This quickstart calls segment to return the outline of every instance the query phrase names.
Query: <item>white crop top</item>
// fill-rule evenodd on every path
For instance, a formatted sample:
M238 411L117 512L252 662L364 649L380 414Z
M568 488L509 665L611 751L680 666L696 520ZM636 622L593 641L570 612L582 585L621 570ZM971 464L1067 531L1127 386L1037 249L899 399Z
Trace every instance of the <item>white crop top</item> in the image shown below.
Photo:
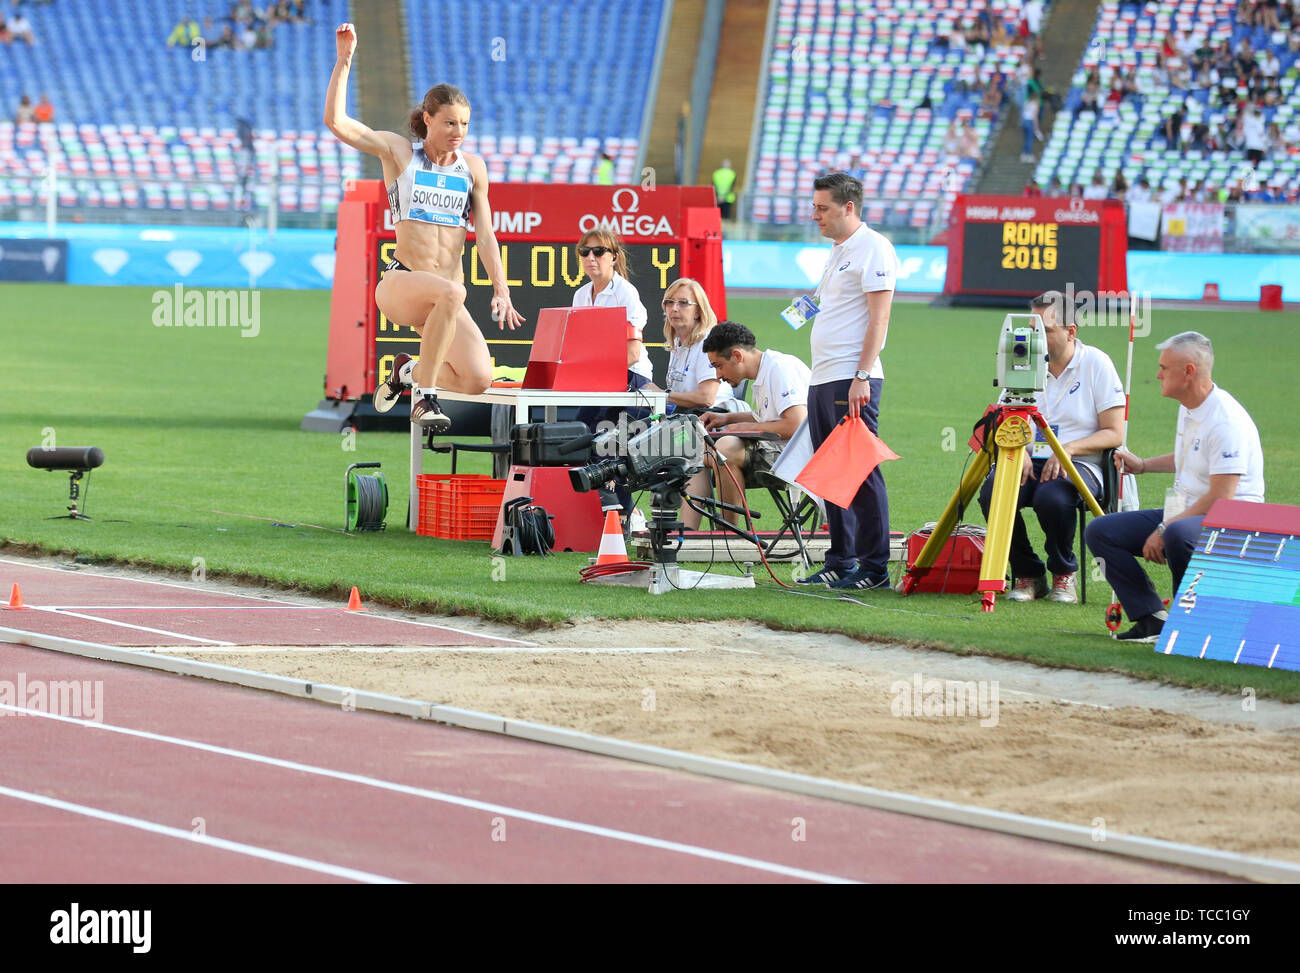
M435 165L424 152L422 143L413 143L412 160L387 191L394 224L408 219L443 226L468 227L471 213L471 197L473 178L464 156L458 149L452 164L448 166Z

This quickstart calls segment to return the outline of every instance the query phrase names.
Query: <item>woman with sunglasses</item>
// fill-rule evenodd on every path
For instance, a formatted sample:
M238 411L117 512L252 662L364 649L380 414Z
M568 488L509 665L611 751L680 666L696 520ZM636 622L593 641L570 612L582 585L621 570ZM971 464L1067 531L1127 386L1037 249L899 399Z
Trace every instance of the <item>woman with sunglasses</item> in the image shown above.
M720 379L702 349L704 339L717 323L717 317L702 286L693 279L681 278L668 285L662 304L665 318L663 331L669 358L666 387L669 412L679 409L694 410L733 411L734 391L729 383Z
M406 355L397 355L390 377L375 389L374 406L377 412L389 412L407 384L478 394L492 382L491 359L484 336L466 311L461 255L471 217L476 231L477 250L493 284L492 315L501 327L517 328L524 320L512 304L492 223L486 165L480 157L461 152L470 119L469 101L459 89L445 84L431 88L409 117L409 126L420 141L412 142L393 132L375 131L346 114L346 88L357 41L355 26L345 22L336 31L337 60L327 89L324 123L342 142L380 159L396 234L395 258L385 267L374 294L377 307L392 323L413 328L421 337L418 364ZM412 404L411 421L439 433L451 426L432 394Z

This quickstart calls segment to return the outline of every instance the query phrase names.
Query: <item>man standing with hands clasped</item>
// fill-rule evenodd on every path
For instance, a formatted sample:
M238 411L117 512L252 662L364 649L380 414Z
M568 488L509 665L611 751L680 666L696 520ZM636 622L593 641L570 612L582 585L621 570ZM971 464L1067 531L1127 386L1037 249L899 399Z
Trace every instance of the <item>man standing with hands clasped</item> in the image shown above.
M838 171L814 179L813 218L823 234L834 242L821 282L811 301L804 298L785 313L812 319L808 426L813 447L818 449L845 415L859 415L874 434L877 430L884 374L879 356L884 347L899 266L893 244L861 221L862 185L856 178ZM800 582L844 589L889 588L888 563L890 552L888 502L882 470L877 466L859 489L848 509L827 503L827 517L831 543L823 568Z
M1139 474L1147 472L1175 473L1174 485L1167 493L1165 508L1109 514L1091 521L1084 532L1088 546L1101 562L1106 577L1134 626L1115 637L1126 641L1155 642L1168 616L1151 580L1136 560L1137 553L1155 564L1169 563L1175 594L1195 548L1203 519L1217 498L1263 503L1265 490L1262 449L1258 432L1248 412L1228 393L1212 381L1214 355L1210 340L1192 331L1178 334L1157 346L1161 351L1157 373L1162 395L1180 402L1174 453L1143 459L1123 450L1116 451L1116 465L1124 472Z

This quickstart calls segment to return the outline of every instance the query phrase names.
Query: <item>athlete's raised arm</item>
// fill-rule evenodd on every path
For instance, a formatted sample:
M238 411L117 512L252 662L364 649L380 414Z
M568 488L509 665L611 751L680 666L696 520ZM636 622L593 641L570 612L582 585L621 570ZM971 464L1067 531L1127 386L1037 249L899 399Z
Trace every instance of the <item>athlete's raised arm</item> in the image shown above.
M346 112L346 92L351 63L357 44L355 28L351 23L344 23L336 29L337 58L327 91L323 123L341 141L363 152L388 160L401 167L409 162L410 144L397 133L373 130L359 121L348 116Z

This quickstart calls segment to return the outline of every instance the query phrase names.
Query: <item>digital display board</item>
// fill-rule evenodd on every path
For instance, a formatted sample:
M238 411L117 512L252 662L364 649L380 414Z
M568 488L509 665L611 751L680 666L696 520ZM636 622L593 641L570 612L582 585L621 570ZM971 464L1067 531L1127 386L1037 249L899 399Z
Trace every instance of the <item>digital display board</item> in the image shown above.
M962 291L971 293L992 292L1035 295L1047 290L1062 287L1062 282L1091 282L1097 280L1100 233L1099 227L1010 220L996 223L966 223L964 235L965 255L962 271Z
M474 243L467 243L462 252L462 268L467 291L466 308L483 333L496 364L523 369L526 365L540 309L572 306L574 292L587 281L573 243L520 241L499 244L505 276L514 306L527 319L517 330L501 329L491 316L492 285ZM631 278L649 315L643 335L657 379L662 381L667 365L667 353L662 347L662 297L667 285L680 276L680 247L673 244L625 244ZM387 380L396 354L418 355L419 335L410 327L395 325L378 311L374 345L374 360L379 383ZM384 267L393 259L396 243L393 239L379 241L376 280L381 279Z
M1052 289L1117 293L1127 291L1127 234L1124 208L1118 201L1044 197L962 196L955 202L947 235L949 249L944 294L957 298L1027 298Z

